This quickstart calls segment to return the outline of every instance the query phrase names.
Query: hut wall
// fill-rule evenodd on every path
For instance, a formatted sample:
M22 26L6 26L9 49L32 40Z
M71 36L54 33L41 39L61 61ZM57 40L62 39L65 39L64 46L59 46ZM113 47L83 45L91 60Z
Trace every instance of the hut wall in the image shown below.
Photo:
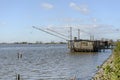
M93 43L91 42L85 41L81 41L79 42L74 42L74 48L76 49L89 50L93 50Z

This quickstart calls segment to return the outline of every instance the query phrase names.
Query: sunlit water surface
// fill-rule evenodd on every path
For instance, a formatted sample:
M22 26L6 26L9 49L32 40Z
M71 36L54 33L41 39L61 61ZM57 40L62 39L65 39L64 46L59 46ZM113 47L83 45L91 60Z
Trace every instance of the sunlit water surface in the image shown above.
M66 44L0 44L0 80L16 80L16 74L20 74L22 80L70 80L71 78L75 78L78 80L90 80L93 75L95 74L98 69L97 70L97 66L101 65L111 54L113 52L110 50L105 50L105 52L91 53L70 53L68 49ZM19 51L22 55L22 59L18 59L18 53Z

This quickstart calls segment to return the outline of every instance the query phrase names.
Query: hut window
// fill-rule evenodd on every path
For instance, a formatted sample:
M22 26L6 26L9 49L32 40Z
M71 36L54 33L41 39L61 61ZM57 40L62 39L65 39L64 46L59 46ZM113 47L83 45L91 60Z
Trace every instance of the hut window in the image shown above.
M88 42L82 42L83 47L84 46L88 46Z

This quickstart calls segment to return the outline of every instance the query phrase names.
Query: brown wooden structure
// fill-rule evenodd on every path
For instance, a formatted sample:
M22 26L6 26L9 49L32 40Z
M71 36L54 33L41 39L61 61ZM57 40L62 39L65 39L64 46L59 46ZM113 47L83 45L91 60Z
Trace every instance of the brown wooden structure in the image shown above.
M68 43L68 47L71 51L78 52L97 52L101 50L102 49L110 48L108 47L110 46L108 41L94 40L85 40L81 39L79 40L69 40Z
M72 33L72 28L71 26L69 31L70 33L70 39L65 38L66 36L61 33L58 32L50 29L45 30L34 26L32 27L38 30L42 31L48 34L58 37L67 41L68 41L68 47L71 51L78 52L97 52L102 50L100 49L108 49L111 44L112 46L112 41L104 40L94 40L94 36L91 36L90 34L90 40L80 39L80 29L78 29L78 40L77 37L74 37L74 40L72 39L73 37L72 35L73 31Z

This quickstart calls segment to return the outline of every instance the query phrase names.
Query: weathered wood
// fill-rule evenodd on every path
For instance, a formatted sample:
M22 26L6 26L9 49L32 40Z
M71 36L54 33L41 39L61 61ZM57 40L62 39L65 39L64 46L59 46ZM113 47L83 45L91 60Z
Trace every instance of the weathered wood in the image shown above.
M73 40L68 41L68 47L71 51L78 52L97 52L101 50L102 49L108 49L110 45L109 45L108 41L96 40L77 40L76 38Z
M20 80L20 74L17 74L16 76L16 80Z
M18 59L22 58L22 53L18 52L17 55Z

